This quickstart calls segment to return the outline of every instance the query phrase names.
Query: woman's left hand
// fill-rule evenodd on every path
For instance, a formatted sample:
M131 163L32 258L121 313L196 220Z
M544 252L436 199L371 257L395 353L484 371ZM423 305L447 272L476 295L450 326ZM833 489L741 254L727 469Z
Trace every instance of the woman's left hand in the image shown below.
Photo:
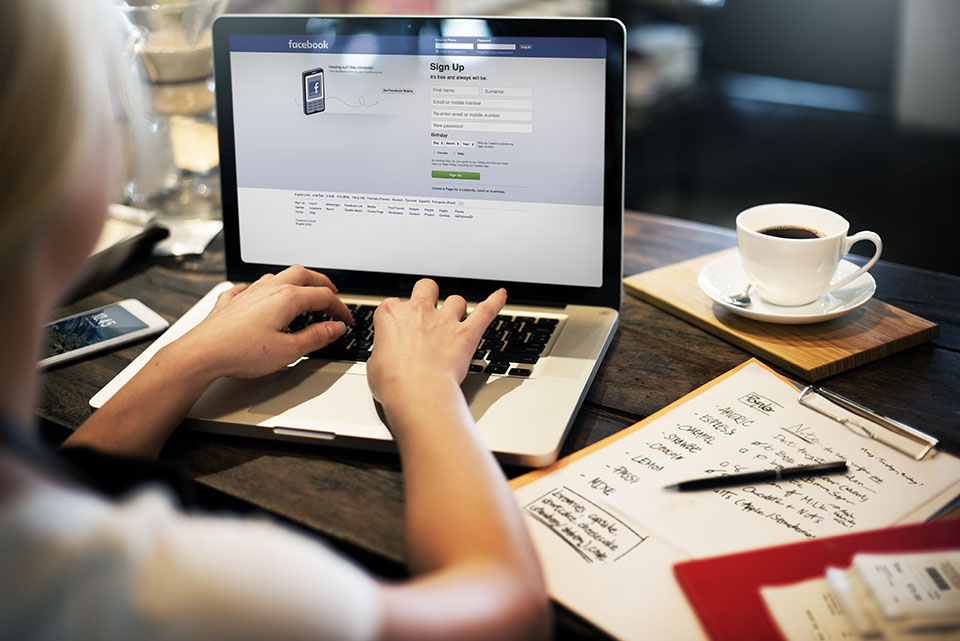
M323 274L298 266L292 266L275 275L267 274L250 285L238 285L220 295L213 310L202 322L169 347L174 348L186 357L195 357L212 378L223 376L253 378L274 372L312 351L319 349L339 338L345 331L344 323L353 324L352 316L344 303L337 298L335 285ZM297 332L289 333L284 331L296 316L309 311L324 311L336 320L312 324Z

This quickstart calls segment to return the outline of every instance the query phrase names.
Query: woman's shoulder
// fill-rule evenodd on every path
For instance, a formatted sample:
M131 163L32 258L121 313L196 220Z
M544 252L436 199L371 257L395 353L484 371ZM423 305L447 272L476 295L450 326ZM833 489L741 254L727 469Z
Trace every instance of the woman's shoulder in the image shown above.
M117 504L81 486L70 485L21 463L2 457L0 461L0 482L5 490L0 490L0 542L19 548L30 545L43 546L55 545L62 540L66 549L77 551L90 544L105 531L122 526L125 522L142 510L121 509L124 504ZM131 497L129 504L152 506L154 512L168 512L174 509L169 496L161 488L151 488Z
M140 625L163 622L164 631L169 623L172 638L191 638L191 632L217 630L208 639L237 638L236 618L208 610L211 602L231 603L230 612L244 612L244 625L260 630L264 639L276 634L276 621L283 619L299 638L334 639L369 639L376 635L383 612L377 584L370 576L311 537L293 532L264 518L184 513L164 486L141 486L118 500L42 478L0 501L0 638L59 638L48 634L51 625L92 626L91 638L103 638L101 623L123 621L134 637ZM11 634L19 629L31 634Z

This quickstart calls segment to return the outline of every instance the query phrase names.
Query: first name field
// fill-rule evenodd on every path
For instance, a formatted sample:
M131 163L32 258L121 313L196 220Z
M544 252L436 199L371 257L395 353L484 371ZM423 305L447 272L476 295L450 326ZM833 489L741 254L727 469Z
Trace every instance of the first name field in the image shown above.
M503 97L527 98L532 97L532 88L518 87L489 87L467 86L431 86L431 93L436 96L441 95L474 96Z

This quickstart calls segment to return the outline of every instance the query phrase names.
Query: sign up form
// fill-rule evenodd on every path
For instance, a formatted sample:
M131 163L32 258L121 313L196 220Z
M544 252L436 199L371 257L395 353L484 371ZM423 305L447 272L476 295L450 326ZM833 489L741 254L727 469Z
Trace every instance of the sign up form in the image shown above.
M273 264L298 263L316 267L589 286L601 285L603 209L605 61L602 38L500 38L417 36L301 36L233 35L230 42L241 253L244 261ZM313 100L322 73L324 110L302 104Z

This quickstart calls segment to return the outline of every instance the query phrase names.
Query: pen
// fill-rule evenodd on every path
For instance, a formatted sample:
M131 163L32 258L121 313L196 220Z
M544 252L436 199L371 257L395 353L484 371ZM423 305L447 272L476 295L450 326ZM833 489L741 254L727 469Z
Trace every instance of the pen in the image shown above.
M681 491L687 491L720 488L762 482L775 482L787 479L845 473L848 469L846 461L835 461L826 463L771 470L702 478L690 480L667 486L663 489Z

